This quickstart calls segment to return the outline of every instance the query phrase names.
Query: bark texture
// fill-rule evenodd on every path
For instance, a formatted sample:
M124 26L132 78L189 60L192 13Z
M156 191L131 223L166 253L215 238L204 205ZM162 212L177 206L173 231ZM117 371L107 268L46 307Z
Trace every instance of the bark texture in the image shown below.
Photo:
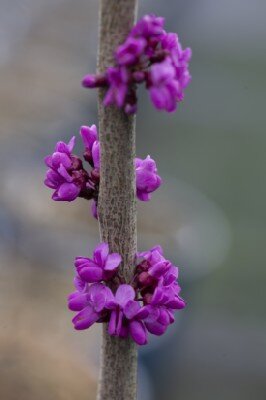
M105 89L99 89L99 127L101 147L101 175L98 207L101 239L109 244L111 251L121 253L123 261L119 271L120 276L128 283L132 277L137 238L136 231L136 209L134 161L135 155L135 117L127 115L116 107L103 107L102 102L105 93ZM100 380L97 400L136 400L137 351L134 342L130 339L121 339L109 336L106 331L106 325L103 329ZM104 72L106 67L114 65L114 50L125 38L135 21L137 5L137 0L100 0L100 25L98 60L98 72Z

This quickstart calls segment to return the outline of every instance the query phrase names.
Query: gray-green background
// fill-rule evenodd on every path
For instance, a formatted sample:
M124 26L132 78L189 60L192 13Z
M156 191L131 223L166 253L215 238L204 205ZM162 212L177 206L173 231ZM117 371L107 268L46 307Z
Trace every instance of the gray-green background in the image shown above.
M149 154L156 160L164 184L149 203L139 205L139 250L161 242L168 256L180 267L180 281L188 307L178 315L177 322L164 337L150 341L150 345L140 351L139 400L225 400L264 400L266 396L266 338L265 287L266 229L265 216L266 190L265 186L266 112L265 104L266 34L266 3L259 0L188 0L140 0L140 15L153 12L165 16L167 29L178 33L183 46L193 47L191 70L193 79L177 112L170 115L153 109L144 90L139 92L139 110L137 118L137 153L141 158ZM72 289L73 259L76 255L89 255L98 239L97 224L90 215L88 204L80 199L72 204L55 203L50 200L50 192L42 184L45 169L42 160L52 149L57 140L67 140L74 134L78 135L79 125L97 123L96 92L83 90L79 83L84 74L94 71L97 45L97 22L98 2L94 0L0 0L0 115L1 121L0 151L1 161L0 226L0 297L1 311L0 334L0 397L9 400L43 400L94 399L99 357L99 326L84 332L74 332L71 323L71 313L67 311L65 298Z

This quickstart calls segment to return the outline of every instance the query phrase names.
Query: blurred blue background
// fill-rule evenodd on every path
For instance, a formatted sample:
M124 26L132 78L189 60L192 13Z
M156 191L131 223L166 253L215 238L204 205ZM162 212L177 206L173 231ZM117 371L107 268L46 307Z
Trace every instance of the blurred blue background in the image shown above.
M140 158L150 154L157 162L159 172L165 182L149 204L138 204L139 251L161 242L167 255L180 267L180 281L188 307L178 314L177 323L161 338L151 338L149 345L139 351L139 400L213 400L266 400L266 330L265 295L266 273L265 267L266 249L265 125L266 57L265 47L266 29L266 2L258 0L193 0L140 0L139 16L150 12L165 16L167 29L178 33L184 47L189 46L193 49L191 68L193 80L186 92L185 100L175 114L158 113L151 107L146 91L141 92L137 125L137 153ZM100 326L84 332L74 332L71 323L71 315L66 308L66 296L72 290L73 260L76 255L88 255L98 240L97 224L90 215L88 204L82 200L69 204L58 204L50 200L51 193L42 184L45 171L42 157L51 152L57 140L67 140L79 131L79 125L97 123L96 92L82 89L80 83L82 76L95 70L97 43L98 2L94 0L0 0L0 112L1 124L0 147L1 164L0 223L0 297L1 311L0 334L0 397L9 400L46 400L95 399L99 362Z

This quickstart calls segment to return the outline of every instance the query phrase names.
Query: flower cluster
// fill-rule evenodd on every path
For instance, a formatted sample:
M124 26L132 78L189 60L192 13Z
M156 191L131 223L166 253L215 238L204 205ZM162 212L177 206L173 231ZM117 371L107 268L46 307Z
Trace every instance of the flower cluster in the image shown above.
M138 84L145 83L147 89L151 100L156 109L171 112L176 111L177 103L182 101L184 97L184 90L189 83L191 79L188 67L191 56L191 48L183 49L176 33L167 33L164 29L164 18L151 15L146 15L133 27L125 41L116 50L114 55L115 61L115 67L109 67L104 74L96 75L89 74L84 77L82 82L83 86L89 88L106 87L107 91L104 100L104 106L115 104L118 108L123 108L126 113L131 114L135 113L137 109L137 103L136 88Z
M91 127L87 126L81 126L80 133L85 147L83 157L90 167L90 172L84 168L82 160L77 156L72 153L75 143L75 137L73 137L68 144L60 141L56 145L54 153L45 157L45 162L48 168L44 184L54 190L52 199L56 201L74 201L78 196L92 201L92 213L97 219L97 204L99 191L100 173L100 143L98 139L98 134L96 126L92 125ZM161 184L161 179L157 172L156 162L148 155L145 159L135 158L136 184L136 191L138 199L142 201L149 201L151 198L151 193L155 191Z
M111 252L107 243L100 243L95 249L92 257L76 257L74 285L76 290L68 296L68 308L76 313L72 321L76 330L87 329L95 323L107 323L109 335L123 338L131 337L138 345L145 345L148 340L148 333L161 336L174 321L176 311L185 307L185 301L179 296L180 288L178 284L178 268L165 258L161 246L156 246L147 251L136 254L135 263L132 267L132 281L127 283L119 272L119 267L122 262L121 254ZM183 50L177 35L164 31L164 19L153 15L146 15L133 27L125 41L114 52L114 66L110 67L101 75L86 75L83 80L83 86L90 88L105 87L104 106L115 105L128 114L134 114L137 109L137 98L136 91L138 84L145 83L152 103L158 110L175 111L177 104L183 100L185 88L191 80L188 67L192 51L188 48ZM45 163L48 168L44 184L53 190L52 200L73 202L77 197L92 201L92 215L98 219L98 200L101 175L101 160L100 143L96 126L81 126L80 133L84 145L83 160L74 154L75 136L67 144L61 141L56 144L54 152L45 158ZM148 155L145 159L135 158L134 163L136 179L136 197L142 201L149 201L153 192L160 187L162 180L158 174L155 161Z
M68 296L68 305L70 310L77 312L72 321L76 330L86 329L96 322L107 322L109 335L124 338L130 336L137 344L142 345L147 343L148 332L155 335L162 335L170 324L174 323L174 312L185 307L185 301L179 296L180 288L177 282L178 270L170 261L164 258L162 249L159 245L146 252L138 253L139 262L135 267L135 272L133 280L130 285L122 282L117 273L122 257L117 253L110 253L108 244L102 242L94 250L93 258L78 257L75 259L76 275L74 282L76 291ZM111 283L118 289L113 293L106 283Z

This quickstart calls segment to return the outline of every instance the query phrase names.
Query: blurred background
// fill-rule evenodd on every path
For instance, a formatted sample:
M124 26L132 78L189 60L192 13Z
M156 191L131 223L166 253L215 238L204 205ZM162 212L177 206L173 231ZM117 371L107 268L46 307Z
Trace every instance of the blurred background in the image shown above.
M156 161L164 183L149 204L138 204L139 251L161 242L167 256L180 266L180 281L188 307L177 315L177 321L162 338L150 338L150 344L139 351L139 400L213 400L266 400L266 331L265 294L266 222L265 151L266 147L265 74L266 2L259 0L189 0L140 0L139 16L150 12L165 16L167 29L178 33L184 47L189 46L194 50L191 68L193 80L186 92L185 100L175 114L158 113L152 107L144 90L141 94L137 122L137 153L140 158L150 154ZM0 301L1 311L0 334L0 398L8 400L48 400L95 399L99 363L100 327L96 326L88 331L74 332L71 322L72 315L66 308L66 295L72 291L73 260L76 255L88 256L98 240L97 222L90 216L88 203L80 199L71 204L57 203L50 200L51 192L42 184L46 168L42 158L52 151L57 140L69 140L72 135L78 135L80 125L97 123L96 92L82 89L80 83L84 74L95 71L97 43L98 0L0 0L0 116L1 120L0 153L1 158L0 173L1 184L0 203ZM82 148L79 140L76 153Z

